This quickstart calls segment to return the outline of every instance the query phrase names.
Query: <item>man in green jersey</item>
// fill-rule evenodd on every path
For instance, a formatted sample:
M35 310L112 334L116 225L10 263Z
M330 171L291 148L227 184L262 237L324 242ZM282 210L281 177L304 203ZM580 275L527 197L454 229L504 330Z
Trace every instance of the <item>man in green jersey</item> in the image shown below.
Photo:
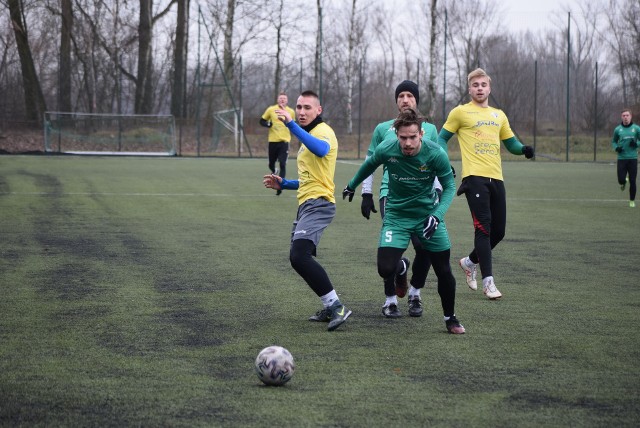
M629 183L629 206L635 208L636 182L638 166L638 144L640 140L640 127L632 122L632 114L630 109L624 109L621 113L622 122L614 130L611 145L618 155L617 164L617 178L623 192L628 181Z
M397 137L385 140L361 166L343 191L343 199L347 197L352 200L357 186L379 166L385 165L388 175L388 195L379 242L377 260L378 273L383 278L386 296L394 295L397 266L413 235L419 235L421 247L426 250L438 279L438 292L440 296L447 331L453 334L462 334L466 331L456 318L454 310L456 282L450 267L450 243L444 219L455 193L455 184L447 153L435 143L424 138L424 131L421 126L424 120L413 109L402 111L393 124ZM436 176L443 187L442 197L438 197L433 185Z
M299 124L294 121L292 115L284 108L275 110L277 117L301 142L297 157L298 180L288 180L275 174L263 176L264 186L278 191L284 189L297 190L298 208L297 215L292 227L289 259L292 266L320 299L324 308L309 318L310 321L328 322L328 330L333 331L345 322L352 312L342 304L325 270L314 258L321 236L335 216L334 176L338 149L338 141L332 128L321 118L322 108L317 94L312 91L305 91L297 98L296 109Z
M503 180L500 151L502 143L513 154L532 158L535 150L529 146L524 146L515 136L503 111L489 106L488 102L491 91L491 79L483 69L479 68L468 74L468 84L471 102L455 107L449 114L440 132L438 142L446 151L448 140L457 132L462 161L462 181L457 194L465 194L472 217L474 229L474 248L470 254L459 262L466 275L466 282L472 290L477 290L476 270L479 263L482 276L484 295L492 301L503 296L495 285L492 269L492 249L504 238L506 227L506 194Z
M423 312L420 294L421 290L425 285L428 272L431 264L426 250L422 250L418 236L414 235L412 241L415 251L410 289L408 285L408 269L410 265L408 258L402 257L398 265L395 281L395 290L393 295L388 295L383 310L384 317L393 318L401 317L401 313L397 305L397 298L402 298L409 292L408 303L410 316L419 317ZM411 109L418 111L417 106L419 102L419 87L414 81L404 80L395 88L395 100L399 112ZM395 118L381 123L375 127L367 154L367 158L371 156L377 147L386 139L397 139L396 131L393 126ZM372 188L374 174L372 174L362 182L362 191L361 214L369 220L371 212L377 212L373 201ZM379 192L380 214L384 219L385 207L388 195L388 174L385 166L383 169L383 175ZM437 128L432 124L426 121L421 124L425 137L430 141L437 142ZM441 194L442 188L436 176L434 183L436 193Z

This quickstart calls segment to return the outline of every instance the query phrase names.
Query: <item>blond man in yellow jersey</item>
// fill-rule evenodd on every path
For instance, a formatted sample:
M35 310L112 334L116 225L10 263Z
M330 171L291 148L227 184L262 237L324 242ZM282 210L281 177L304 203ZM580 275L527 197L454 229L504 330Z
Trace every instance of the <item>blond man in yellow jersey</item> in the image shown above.
M532 147L523 145L515 136L504 113L498 109L490 107L488 103L491 90L491 79L483 69L479 68L468 74L468 85L471 102L455 107L450 113L438 137L438 143L446 150L448 141L454 134L458 135L462 161L462 182L457 194L465 194L473 221L474 229L474 247L470 254L459 262L466 275L467 284L473 290L477 289L476 271L479 263L482 278L484 294L492 301L503 296L495 285L492 269L492 249L504 238L506 226L506 194L503 179L501 160L501 145L505 146L509 152L531 158L535 155Z
M328 322L328 330L333 331L345 322L352 312L342 304L325 270L314 258L317 246L324 231L334 218L336 209L334 193L335 189L334 178L338 147L338 141L332 128L323 121L321 116L322 110L317 94L312 91L305 91L299 97L296 104L296 112L299 124L294 121L292 115L285 109L276 109L277 116L300 141L301 145L297 156L298 180L289 180L274 174L264 176L263 181L265 187L279 190L286 189L297 190L298 208L296 219L293 224L291 237L290 258L291 265L322 301L323 309L308 319L311 321Z

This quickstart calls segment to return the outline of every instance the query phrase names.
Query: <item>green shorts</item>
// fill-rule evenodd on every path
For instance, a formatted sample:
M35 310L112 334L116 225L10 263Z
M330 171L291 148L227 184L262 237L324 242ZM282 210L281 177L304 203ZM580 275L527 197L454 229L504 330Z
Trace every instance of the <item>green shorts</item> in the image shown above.
M444 221L440 222L436 231L430 239L426 240L423 236L424 219L395 219L389 215L385 215L380 235L379 243L379 247L388 247L406 249L408 246L412 235L416 235L420 240L424 249L431 252L440 252L450 250L451 246L446 225Z

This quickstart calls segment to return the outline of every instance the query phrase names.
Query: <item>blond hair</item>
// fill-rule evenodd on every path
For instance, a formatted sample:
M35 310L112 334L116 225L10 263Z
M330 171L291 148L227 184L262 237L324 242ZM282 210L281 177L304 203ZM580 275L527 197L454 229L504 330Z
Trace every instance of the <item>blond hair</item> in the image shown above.
M471 71L468 75L468 84L470 84L471 80L478 77L486 77L490 85L491 81L491 80L490 76L486 73L486 71L481 68L476 68L475 70Z

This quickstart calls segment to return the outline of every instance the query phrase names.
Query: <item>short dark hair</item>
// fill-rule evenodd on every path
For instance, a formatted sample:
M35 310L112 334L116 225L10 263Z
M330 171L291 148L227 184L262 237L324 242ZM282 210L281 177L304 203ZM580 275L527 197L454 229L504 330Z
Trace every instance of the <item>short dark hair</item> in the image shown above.
M318 94L311 90L305 90L299 95L302 96L309 97L307 96L313 97L319 99L319 98Z
M402 127L406 127L416 124L420 130L422 124L425 120L425 118L421 116L421 114L415 110L411 109L408 109L401 112L395 120L393 124L393 128L397 130Z

